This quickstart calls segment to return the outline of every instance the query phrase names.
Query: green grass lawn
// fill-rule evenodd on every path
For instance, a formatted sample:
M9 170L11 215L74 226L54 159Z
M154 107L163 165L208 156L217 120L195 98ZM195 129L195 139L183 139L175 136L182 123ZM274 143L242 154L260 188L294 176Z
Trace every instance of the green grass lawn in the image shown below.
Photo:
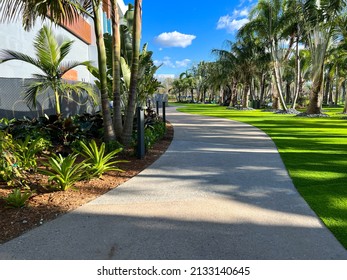
M291 115L282 115L258 110L250 111L228 110L224 107L216 105L190 104L178 109L180 111L190 113L231 119L250 124L259 128L268 134L273 140L277 146L284 163L297 189L307 202L341 243L347 248L347 142L347 120L342 119L342 108L328 108L324 110L331 118L302 118Z

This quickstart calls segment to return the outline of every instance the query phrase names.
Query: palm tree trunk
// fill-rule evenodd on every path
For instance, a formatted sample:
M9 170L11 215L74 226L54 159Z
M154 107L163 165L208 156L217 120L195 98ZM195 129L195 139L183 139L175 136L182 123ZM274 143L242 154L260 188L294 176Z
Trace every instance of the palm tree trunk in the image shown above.
M345 82L344 80L343 87L344 97L345 99L344 104L344 108L342 113L345 114L347 114L347 95L345 89L346 80Z
M336 68L336 73L335 80L336 78L335 93L335 106L339 105L338 104L339 97L340 93L340 88L339 77L338 72L339 70L337 65Z
M345 114L347 113L347 101L346 86L346 80L344 80L343 84L342 82L342 87L344 102L344 108L342 113Z
M94 19L93 17L94 22L96 39L97 50L98 54L98 64L100 79L100 89L102 112L103 117L104 133L104 139L106 143L110 142L115 140L115 135L112 122L108 93L107 80L107 75L106 70L107 72L106 59L106 53L103 35L101 23L100 10L100 1L93 0L93 9Z
M120 33L120 21L119 16L118 5L117 0L111 0L112 12L113 10L112 19L113 43L113 98L114 112L113 110L114 115L113 117L114 127L117 138L122 135L123 126L122 122L121 99L121 84L120 77L121 79L120 60L121 56Z
M262 73L261 76L261 85L260 98L260 102L263 103L264 101L265 92L266 80L266 73Z
M299 47L299 34L296 39L295 58L295 77L294 92L294 96L292 104L292 108L295 109L297 100L298 98L300 86L299 86L301 78L301 63ZM301 25L297 24L298 33L300 34L300 26Z
M55 108L56 110L56 114L58 117L61 113L60 98L59 93L57 89L54 89L55 100L56 104Z
M287 107L285 101L283 97L282 84L282 77L281 73L279 60L277 58L277 54L278 50L276 42L273 40L272 39L271 50L272 57L274 64L274 72L275 84L277 89L278 97L279 99L283 110L287 111Z
M235 81L233 81L232 84L231 94L229 107L234 107L236 105L237 101L237 82Z
M322 95L323 71L324 65L321 65L320 69L317 69L316 75L314 77L313 81L313 85L310 97L310 102L306 112L308 114L321 114L322 102Z
M244 108L248 108L249 98L250 87L249 83L245 83L244 88L242 102L242 107Z
M139 65L140 43L141 38L142 8L142 0L135 0L135 8L133 26L133 54L131 72L131 76L129 93L128 104L127 108L125 121L123 129L122 140L123 144L127 147L130 143L132 135L134 114L135 112L136 99L138 76Z

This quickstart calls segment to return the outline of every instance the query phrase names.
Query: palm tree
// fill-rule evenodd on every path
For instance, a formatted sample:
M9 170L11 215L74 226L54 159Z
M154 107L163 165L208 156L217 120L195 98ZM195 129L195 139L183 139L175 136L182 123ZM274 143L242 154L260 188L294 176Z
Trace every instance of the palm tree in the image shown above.
M96 41L98 56L98 66L100 81L100 91L102 111L103 116L104 132L104 137L106 142L110 142L116 140L116 137L113 125L111 114L110 104L109 99L107 79L107 59L102 27L101 22L102 21L101 14L101 8L102 0L85 0L87 5L89 3L86 7L93 13L89 14L92 18L94 23L94 29L96 37Z
M168 91L171 93L177 94L176 95L177 102L181 102L182 101L181 96L182 98L181 94L184 90L184 84L182 80L180 79L175 79L172 83L172 88Z
M214 80L218 80L222 86L224 85L230 89L231 96L230 97L230 102L229 106L235 106L237 99L237 85L239 81L240 77L240 73L238 70L237 58L231 49L233 44L230 40L226 42L229 46L230 50L218 49L213 49L212 52L213 54L217 55L218 59L216 63L215 67L217 71L211 74L209 81L210 85Z
M341 65L340 69L342 73L341 77L346 77L346 67L342 67L347 64L346 63L347 57L347 14L345 13L344 13L338 17L336 21L336 24L337 30L341 38L336 49L338 50L338 60ZM344 98L345 98L344 105L343 114L347 114L347 97L345 93ZM345 79L341 84L345 85L346 81ZM345 89L345 87L342 88Z
M30 30L33 26L37 18L44 20L48 14L53 22L57 23L68 22L73 22L76 18L84 4L91 0L80 1L74 0L0 0L0 22L13 21L20 19L22 19L22 23L25 30Z
M188 70L184 72L183 72L179 75L179 79L182 81L182 84L186 92L189 90L190 90L191 97L191 101L193 104L194 100L194 89L196 85L195 79L192 73L191 74Z
M61 102L63 97L68 98L71 93L74 92L78 94L87 93L93 100L95 103L96 99L92 87L84 83L80 82L72 84L67 82L63 79L64 74L76 67L81 65L86 66L90 63L89 61L79 62L65 62L63 61L71 49L73 42L72 40L66 40L60 43L57 41L51 28L47 26L43 26L38 33L34 41L34 48L36 52L36 58L31 57L22 53L10 50L2 50L0 53L0 63L2 63L13 60L19 60L35 66L43 72L33 75L35 81L26 86L25 95L25 99L30 107L36 108L37 100L37 95L47 93L49 89L53 90L55 101L55 110L57 115L61 115Z
M130 83L130 88L128 101L127 108L125 116L125 121L123 129L122 138L122 142L125 146L129 145L131 140L133 127L133 121L135 112L137 89L138 78L139 70L140 43L141 39L142 21L142 0L135 0L134 14L133 27L132 52L131 76Z
M306 112L309 114L321 114L323 91L323 87L324 67L328 48L331 42L332 36L334 32L335 24L340 12L346 5L345 1L315 0L307 0L302 3L302 7L304 12L305 28L308 38L308 46L311 52L311 61L313 70L312 73L312 84L313 84L310 95L310 102Z
M123 128L122 118L121 101L121 46L120 25L120 21L117 0L111 0L112 20L112 41L113 49L112 47L113 53L112 51L113 57L113 71L112 75L113 79L113 104L114 108L113 113L113 122L116 135L121 135Z
M246 28L254 30L261 38L265 39L268 45L272 60L273 70L273 75L278 96L283 109L288 110L283 96L282 73L282 68L285 61L288 57L288 51L291 47L293 40L290 40L289 46L287 46L287 52L281 45L282 40L288 38L283 38L283 31L289 22L288 14L286 11L287 5L286 1L280 0L275 0L271 1L267 0L260 0L257 5L251 13L252 19L246 26Z

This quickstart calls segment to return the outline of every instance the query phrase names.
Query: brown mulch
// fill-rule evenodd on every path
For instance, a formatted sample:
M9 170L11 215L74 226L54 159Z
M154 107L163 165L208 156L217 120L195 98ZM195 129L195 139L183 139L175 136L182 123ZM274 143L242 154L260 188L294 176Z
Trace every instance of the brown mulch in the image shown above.
M167 123L167 134L147 152L144 159L138 159L134 156L124 155L117 158L129 160L129 162L119 164L119 168L123 169L125 172L110 172L103 175L102 179L95 179L88 181L79 182L75 185L76 189L70 189L66 191L61 191L36 194L31 197L27 206L22 208L16 209L6 208L4 201L0 199L0 244L10 240L24 233L25 232L59 216L77 208L125 182L139 173L159 158L168 148L173 138L173 128L171 124ZM0 197L7 195L11 190L0 187Z

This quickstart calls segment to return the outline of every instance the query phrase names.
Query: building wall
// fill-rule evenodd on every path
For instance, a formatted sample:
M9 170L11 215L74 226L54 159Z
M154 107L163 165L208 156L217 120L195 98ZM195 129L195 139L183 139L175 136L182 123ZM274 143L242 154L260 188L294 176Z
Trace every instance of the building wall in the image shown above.
M10 61L0 65L0 117L21 117L25 115L32 117L48 112L52 112L52 100L41 100L40 106L36 112L31 112L22 99L21 91L24 84L31 78L33 73L40 73L39 69L26 63L18 61ZM70 52L65 59L65 61L91 61L97 67L97 53L93 23L92 19L81 19L73 26L68 24L64 27L52 25L55 35L75 41ZM20 22L6 23L0 23L0 49L9 49L21 52L31 56L35 56L33 42L40 28L45 24L51 24L50 20L46 19L43 23L40 19L29 32L24 31ZM84 66L78 66L75 71L68 72L64 77L68 80L78 80L93 84L95 79ZM104 10L103 14L104 20L102 23L104 32L109 32L110 23L107 14L109 14L109 0L104 0L103 6ZM88 111L96 109L89 106L73 106L73 108L62 108L66 114L73 114L78 112L78 110ZM122 1L118 0L120 14L121 18L125 13L127 8ZM66 104L66 106L71 106L71 104Z
M29 33L23 30L18 23L11 23L1 24L0 33L0 49L9 49L25 53L30 56L35 56L35 53L33 43L37 33L44 24L50 24L49 20L46 20L42 23L41 21L37 21L33 29ZM66 61L72 60L83 61L90 60L89 49L89 45L66 30L60 27L53 26L54 32L57 36L61 36L74 41L71 51L66 57ZM11 61L0 64L0 77L13 78L30 78L33 73L40 73L39 69L24 62L16 61ZM79 67L75 69L78 71L78 80L89 82L93 81L92 80L91 76L86 67Z
M69 54L66 58L66 61L72 60L83 61L90 60L97 66L97 53L95 43L95 37L92 19L83 19L82 19L73 26L71 24L67 24L66 29L59 26L52 26L56 34L75 41ZM9 49L25 53L31 56L35 56L33 45L34 38L43 24L51 24L48 18L43 22L38 20L33 29L28 32L24 31L20 22L8 23L0 23L0 49ZM23 62L11 61L0 65L0 77L11 78L30 78L32 73L38 71L35 67L28 65ZM110 31L111 24L109 19L110 11L110 5L109 0L104 0L103 7L103 29L105 33ZM94 79L90 74L86 68L81 66L77 68L77 80L93 83ZM122 0L118 0L119 10L121 17L123 16L127 8Z

